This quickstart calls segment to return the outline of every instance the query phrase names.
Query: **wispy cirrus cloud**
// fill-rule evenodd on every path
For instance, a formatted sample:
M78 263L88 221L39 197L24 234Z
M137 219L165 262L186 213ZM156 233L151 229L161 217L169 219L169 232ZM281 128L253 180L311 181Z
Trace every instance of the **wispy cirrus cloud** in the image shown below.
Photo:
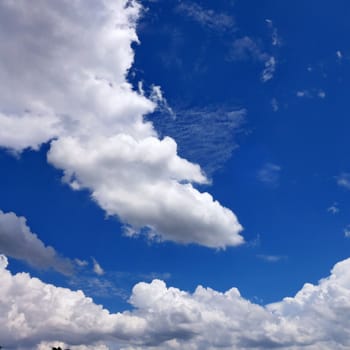
M208 106L201 108L178 108L174 107L173 113L168 113L154 114L151 118L161 135L169 135L177 140L180 153L188 159L194 162L201 164L207 175L210 176L224 165L227 160L231 157L232 153L238 146L236 141L236 137L244 128L247 111L241 108L232 108L221 106Z
M279 110L280 106L279 107L279 102L276 98L272 98L271 101L271 106L273 111L276 112Z
M101 266L94 257L93 259L92 257L93 265L93 272L98 275L100 276L104 274L105 272L103 268Z
M346 238L350 238L350 225L348 225L344 228L343 233L344 231L344 237Z
M265 60L265 66L263 71L261 75L261 78L262 82L266 82L270 80L274 77L274 75L276 68L276 62L277 64L275 57L271 56L266 62Z
M268 186L273 187L277 187L279 184L281 168L279 165L272 163L269 162L264 164L257 174L257 179L261 182Z
M288 259L287 258L287 257L283 255L272 255L258 254L257 257L262 260L268 262L272 263L276 263L280 261Z
M331 206L327 208L327 212L328 212L332 214L336 214L340 211L339 206L340 205L336 202L334 202Z
M277 61L275 57L269 54L262 49L260 44L248 36L244 36L244 37L234 40L232 44L228 53L227 58L230 61L239 61L252 60L258 62L263 63L264 67L261 76L261 81L266 82L272 79L274 75L276 69Z
M342 187L348 190L350 190L350 173L343 172L343 173L336 177L336 179L338 186Z
M308 99L314 98L318 98L323 99L326 97L326 93L324 90L320 89L306 89L302 90L298 90L296 93L296 96L300 98L310 98Z
M272 46L276 46L278 47L282 45L282 40L278 32L278 31L273 22L271 19L267 19L265 20L271 32L271 42Z
M177 5L176 9L179 13L183 14L198 23L202 26L209 29L218 31L222 31L235 30L236 23L234 17L225 13L216 11L212 9L205 8L197 3L188 1L184 1Z

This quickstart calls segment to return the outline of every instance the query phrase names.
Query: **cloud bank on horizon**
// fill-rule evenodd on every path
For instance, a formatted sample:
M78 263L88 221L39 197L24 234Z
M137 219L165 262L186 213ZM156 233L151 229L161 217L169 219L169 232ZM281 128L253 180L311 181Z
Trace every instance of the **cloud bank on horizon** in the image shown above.
M129 300L133 310L112 314L98 305L80 291L73 291L44 283L26 273L11 274L7 269L7 260L5 256L0 256L0 338L4 346L16 349L43 349L59 342L72 346L73 350L94 349L121 349L125 350L148 349L191 349L195 350L218 349L286 349L290 350L305 349L347 349L350 345L348 324L350 305L350 258L335 265L329 277L321 280L317 285L307 284L293 297L286 298L279 302L265 306L257 305L242 297L237 289L233 288L224 293L200 286L192 293L168 286L162 280L154 280L150 283L141 282L135 285Z
M178 156L176 142L170 137L159 138L152 124L144 120L145 115L155 110L156 104L141 91L135 91L126 78L133 61L133 51L130 45L138 40L135 28L141 8L137 2L124 0L91 2L71 1L52 2L38 1L33 8L26 0L16 1L3 1L0 5L0 22L1 54L0 77L3 83L0 89L0 146L18 153L26 149L38 150L43 143L49 143L48 162L64 172L63 180L75 190L89 189L91 196L108 215L117 216L126 226L125 232L129 235L137 235L140 231L147 232L149 237L181 243L194 243L215 248L239 245L244 241L240 234L242 227L233 212L223 206L208 193L197 190L193 184L208 184L208 179L199 166Z

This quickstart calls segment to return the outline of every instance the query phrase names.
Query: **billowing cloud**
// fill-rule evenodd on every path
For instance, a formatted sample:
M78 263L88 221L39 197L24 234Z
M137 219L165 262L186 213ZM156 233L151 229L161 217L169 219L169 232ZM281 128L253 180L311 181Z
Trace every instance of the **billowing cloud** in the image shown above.
M184 243L196 243L211 247L225 247L244 243L240 233L242 229L234 213L213 199L210 194L199 192L193 185L209 183L200 167L178 156L176 142L170 137L159 138L152 124L143 119L146 114L155 110L156 104L153 98L147 98L142 91L135 91L125 78L133 62L132 43L138 41L135 29L140 7L136 2L128 0L83 2L79 0L54 2L36 0L35 5L24 0L0 2L0 31L1 49L0 77L2 82L0 89L0 146L19 152L25 148L38 149L42 143L51 142L47 161L64 172L64 180L75 190L85 188L89 190L93 199L110 215L118 216L121 221L126 224L126 232L131 235L146 231L150 237Z
M155 280L150 283L141 282L134 286L130 300L133 310L113 314L99 306L81 292L76 292L46 284L24 273L13 275L6 269L6 257L0 257L0 336L3 346L11 347L15 349L32 349L47 344L63 343L73 345L72 350L93 348L94 343L112 349L159 349L163 350L178 349L204 350L223 349L285 349L289 350L346 349L350 347L348 320L350 316L350 258L335 265L329 277L321 280L317 285L306 283L295 296L286 298L279 302L263 306L255 304L242 297L237 289L233 288L224 293L200 286L192 293L169 287L162 280Z
M46 269L51 268L59 272L67 275L73 273L73 263L69 259L61 257L55 250L55 249L49 246L45 246L43 242L38 238L36 234L32 233L26 222L25 217L18 217L13 212L5 213L0 210L0 253L5 254L10 257L21 260L38 269Z

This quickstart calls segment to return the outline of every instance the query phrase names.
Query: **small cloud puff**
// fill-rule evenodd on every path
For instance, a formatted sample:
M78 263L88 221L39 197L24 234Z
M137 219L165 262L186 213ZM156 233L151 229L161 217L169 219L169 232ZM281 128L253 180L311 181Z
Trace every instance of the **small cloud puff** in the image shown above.
M345 238L350 238L350 225L349 226L348 224L344 230L344 234Z
M327 208L327 212L328 212L332 214L337 214L340 210L337 202L334 202L331 206Z
M344 188L348 190L350 190L350 173L347 173L343 172L338 176L336 177L337 183L339 186Z
M287 257L286 256L272 255L268 255L261 254L257 255L258 258L267 262L274 263L279 262L279 261L287 259Z
M95 258L92 258L93 264L93 269L94 273L95 273L100 276L104 274L105 273L103 268L101 266L96 260Z
M326 94L324 90L320 89L303 89L305 90L300 90L296 92L296 96L300 98L310 98L308 99L317 98L324 99L326 96Z

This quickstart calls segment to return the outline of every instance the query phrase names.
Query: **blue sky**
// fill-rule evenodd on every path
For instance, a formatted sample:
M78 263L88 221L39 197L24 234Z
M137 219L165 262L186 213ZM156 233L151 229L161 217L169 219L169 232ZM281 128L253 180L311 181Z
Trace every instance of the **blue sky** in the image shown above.
M0 288L0 326L0 345L16 349L43 349L54 344L79 349L255 349L348 349L346 318L349 314L350 182L348 98L350 67L350 48L348 41L350 5L345 0L330 4L324 1L195 1L146 0L140 3L121 0L52 3L41 1L0 3L0 76L3 83L0 89L0 250L0 272L5 283ZM322 325L313 320L322 315ZM37 321L50 317L46 325ZM330 326L337 321L336 331Z

